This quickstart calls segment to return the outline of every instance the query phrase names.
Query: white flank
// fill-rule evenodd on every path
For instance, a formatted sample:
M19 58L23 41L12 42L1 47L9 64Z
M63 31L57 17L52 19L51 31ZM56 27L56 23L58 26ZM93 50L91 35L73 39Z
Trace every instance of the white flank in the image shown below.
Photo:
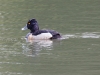
M53 36L49 33L43 33L36 36L33 36L33 38L37 40L38 39L49 39Z
M29 33L29 34L26 35L26 39L28 36L28 40L47 40L51 38L53 36L49 33L42 33L38 35L33 35Z

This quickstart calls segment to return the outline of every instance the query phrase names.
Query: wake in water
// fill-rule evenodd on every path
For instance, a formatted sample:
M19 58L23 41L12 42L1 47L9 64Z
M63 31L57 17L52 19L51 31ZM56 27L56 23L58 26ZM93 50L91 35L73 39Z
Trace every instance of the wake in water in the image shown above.
M79 33L71 34L66 34L62 36L62 40L63 39L76 38L100 38L100 32L87 32L83 33Z
M53 40L34 40L30 43L24 43L22 46L23 50L23 54L25 54L25 55L34 57L38 55L41 55L41 49L42 50L46 50L47 52L46 53L42 53L43 54L50 54L49 51L52 50L53 50L53 46L59 46L57 45L61 44L61 40L73 38L73 39L76 38L94 38L95 39L100 38L100 32L84 32L86 33L82 33L68 34L62 35L62 38L61 39Z

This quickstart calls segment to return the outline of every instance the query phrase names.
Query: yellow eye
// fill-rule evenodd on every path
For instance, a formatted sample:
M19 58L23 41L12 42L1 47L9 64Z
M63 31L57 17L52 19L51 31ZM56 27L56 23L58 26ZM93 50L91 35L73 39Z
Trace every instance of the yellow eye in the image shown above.
M30 23L31 22L27 23L30 24Z

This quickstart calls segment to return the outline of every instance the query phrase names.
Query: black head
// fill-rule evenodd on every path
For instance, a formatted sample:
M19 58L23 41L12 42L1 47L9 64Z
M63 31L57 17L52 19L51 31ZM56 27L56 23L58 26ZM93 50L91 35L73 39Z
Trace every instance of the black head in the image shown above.
M37 22L36 19L32 19L28 21L27 24L27 28L31 30L31 32L34 32L39 30L39 27Z

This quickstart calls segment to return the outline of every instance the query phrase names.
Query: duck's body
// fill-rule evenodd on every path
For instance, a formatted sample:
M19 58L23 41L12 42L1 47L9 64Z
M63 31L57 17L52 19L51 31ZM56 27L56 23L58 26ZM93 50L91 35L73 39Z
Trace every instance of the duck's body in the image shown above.
M39 30L39 27L37 22L36 19L33 19L29 20L25 27L21 29L23 30L28 29L26 28L30 29L31 32L26 35L26 38L29 40L42 40L53 39L57 39L61 37L61 35L57 32L53 30Z

